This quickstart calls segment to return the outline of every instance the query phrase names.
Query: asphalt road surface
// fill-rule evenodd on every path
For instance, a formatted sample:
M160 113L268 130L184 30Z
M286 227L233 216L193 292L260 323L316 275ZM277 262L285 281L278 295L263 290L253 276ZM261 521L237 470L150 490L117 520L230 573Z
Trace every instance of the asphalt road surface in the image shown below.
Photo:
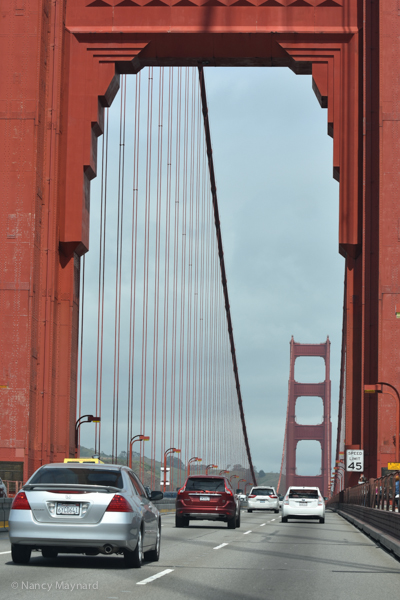
M122 557L110 556L89 557L77 555L61 555L56 559L44 559L39 552L33 552L29 565L16 565L11 561L10 546L7 533L0 533L0 600L82 599L87 600L143 600L161 599L166 600L271 600L367 600L400 598L400 562L339 516L327 510L325 525L314 522L290 522L282 525L279 515L267 512L242 513L241 529L228 530L225 523L200 522L182 530L174 528L174 515L163 515L161 558L158 563L145 563L141 569L125 569Z

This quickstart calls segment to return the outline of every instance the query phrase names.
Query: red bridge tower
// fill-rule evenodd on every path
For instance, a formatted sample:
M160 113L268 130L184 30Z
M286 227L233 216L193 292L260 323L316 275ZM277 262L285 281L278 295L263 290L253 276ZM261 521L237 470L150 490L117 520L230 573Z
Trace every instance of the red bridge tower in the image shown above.
M328 496L331 456L331 426L330 403L331 388L330 375L330 344L329 337L324 344L304 344L296 343L292 337L290 344L290 369L288 403L286 430L286 469L286 489L291 485L299 486L306 485L318 486L324 496ZM296 455L297 443L302 440L317 440L321 445L321 473L316 476L301 476L296 474ZM310 357L322 357L325 362L325 380L320 383L300 383L295 380L294 373L296 359L301 356ZM301 425L296 422L296 402L298 398L305 396L321 397L323 404L323 420L321 424L315 425Z

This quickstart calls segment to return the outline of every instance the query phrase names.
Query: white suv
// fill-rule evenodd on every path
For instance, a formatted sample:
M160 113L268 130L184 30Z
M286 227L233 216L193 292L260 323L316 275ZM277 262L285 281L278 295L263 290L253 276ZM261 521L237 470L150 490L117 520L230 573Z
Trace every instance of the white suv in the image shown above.
M325 505L324 500L318 487L298 486L291 486L286 493L282 507L282 523L286 523L288 518L299 519L319 519L320 524L325 522Z
M248 507L247 512L250 513L254 510L272 510L276 513L280 512L279 511L279 499L274 488L269 486L256 486L251 489L248 498Z

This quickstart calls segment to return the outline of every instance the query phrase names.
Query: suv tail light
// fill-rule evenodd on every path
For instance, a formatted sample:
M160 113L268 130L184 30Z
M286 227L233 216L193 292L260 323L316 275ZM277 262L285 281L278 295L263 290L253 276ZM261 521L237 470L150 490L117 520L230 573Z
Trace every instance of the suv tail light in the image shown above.
M12 503L11 509L18 510L31 510L31 508L28 500L26 496L25 492L19 492L15 498L14 499Z
M133 510L131 506L127 500L122 496L116 493L108 506L106 510L106 512L133 512Z
M185 489L185 486L184 486L178 490L177 495L184 493Z
M255 494L251 494L247 497L250 498L254 498L257 496Z
M271 493L270 498L276 499L277 497L277 496L272 494Z
M233 496L233 492L228 488L225 486L225 491L228 495Z

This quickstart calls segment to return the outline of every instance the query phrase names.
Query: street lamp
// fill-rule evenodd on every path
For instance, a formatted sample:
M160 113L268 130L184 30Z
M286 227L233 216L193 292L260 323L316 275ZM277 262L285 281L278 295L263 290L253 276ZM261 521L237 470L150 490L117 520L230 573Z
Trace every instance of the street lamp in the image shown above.
M251 486L252 486L252 483L248 482L246 482L245 486L244 493L246 493L246 489L248 485Z
M137 435L131 438L130 442L129 453L129 467L131 470L132 466L132 446L134 442L139 441L149 441L151 437L140 434Z
M398 390L392 385L386 382L378 382L377 384L371 385L364 385L364 393L383 393L382 385L384 385L390 388L395 392L396 396L390 392L387 392L397 401L396 416L396 428L395 451L395 462L398 463L399 461L399 430L400 426L399 422L400 418L400 396Z
M88 422L100 423L101 419L99 416L87 415L83 415L76 421L75 428L75 458L79 458L78 455L78 436L79 428L82 423L90 423ZM86 418L87 420L85 421L82 420Z
M164 482L163 487L164 485L164 492L166 491L167 473L167 465L166 467L167 461L167 455L175 453L180 453L182 449L178 449L174 447L171 447L164 452Z
M238 489L239 487L239 485L241 481L245 482L246 480L242 478L243 479L239 479L239 481L237 483Z
M202 460L202 458L196 457L192 457L188 462L188 472L187 476L189 477L190 473L190 464L193 462L201 462Z
M229 470L222 470L218 473L220 474L218 475L225 474L229 473Z
M239 478L239 476L234 474L235 475L232 475L229 479L230 483L232 483L232 479L235 478Z
M204 474L208 475L208 470L212 468L218 468L218 465L212 464L210 464L206 466L206 473Z

